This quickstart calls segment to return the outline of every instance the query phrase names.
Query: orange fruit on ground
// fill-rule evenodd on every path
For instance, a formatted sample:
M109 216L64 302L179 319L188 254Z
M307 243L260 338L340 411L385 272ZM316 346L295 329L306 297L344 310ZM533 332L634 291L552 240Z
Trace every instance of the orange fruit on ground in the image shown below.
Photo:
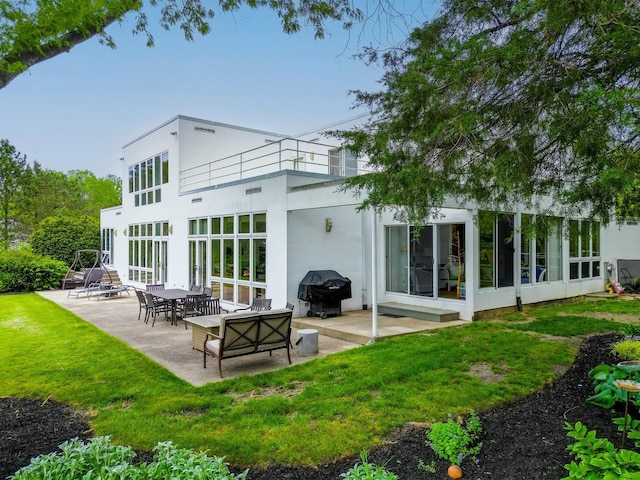
M463 474L462 470L459 466L455 465L451 465L448 469L447 473L449 477L453 479L457 479L462 478Z

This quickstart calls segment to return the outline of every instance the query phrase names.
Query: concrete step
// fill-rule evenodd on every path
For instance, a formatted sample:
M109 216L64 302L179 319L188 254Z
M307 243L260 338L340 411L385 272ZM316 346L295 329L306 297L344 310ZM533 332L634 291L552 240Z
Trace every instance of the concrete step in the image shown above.
M445 322L459 320L459 314L457 311L428 307L410 305L393 302L378 304L378 310L379 314L384 315L415 318L435 322Z
M371 340L371 329L370 324L362 326L350 324L344 325L340 325L330 321L310 318L301 317L292 319L292 327L296 329L316 329L320 335L358 344L363 345ZM296 340L295 335L291 340L295 344Z

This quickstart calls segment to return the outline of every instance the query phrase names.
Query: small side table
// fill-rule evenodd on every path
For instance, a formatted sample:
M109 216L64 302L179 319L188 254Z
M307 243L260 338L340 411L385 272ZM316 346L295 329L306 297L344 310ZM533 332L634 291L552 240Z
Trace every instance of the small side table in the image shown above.
M196 350L203 351L204 344L207 333L211 333L218 334L221 320L221 315L209 315L205 316L185 317L185 321L191 324L192 328L192 347Z

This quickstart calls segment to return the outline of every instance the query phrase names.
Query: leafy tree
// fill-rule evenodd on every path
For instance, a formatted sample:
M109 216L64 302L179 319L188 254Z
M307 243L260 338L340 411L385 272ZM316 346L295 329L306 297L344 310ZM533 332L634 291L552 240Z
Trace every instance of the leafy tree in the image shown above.
M633 192L640 170L640 2L623 0L445 0L441 14L411 34L405 49L386 53L382 92L356 92L356 104L369 107L372 117L363 128L340 134L357 153L369 155L376 173L350 179L349 186L357 192L368 194L362 207L398 206L398 213L417 223L438 212L435 207L452 198L461 204L470 199L492 209L511 208L518 202L544 212L546 195L566 215L581 209L607 223L619 193Z
M7 249L14 239L14 231L16 226L15 217L14 218L16 202L20 194L21 182L24 177L26 166L26 157L18 152L8 141L9 140L0 140L0 212L1 216L0 237L0 243L3 249Z
M76 170L69 172L69 177L77 183L81 193L82 210L85 214L99 218L100 209L120 205L121 203L121 180L116 176L111 174L103 178L98 178L91 172L87 170Z
M80 186L77 180L68 176L64 173L42 168L38 162L34 162L33 167L27 167L23 184L24 194L21 198L16 215L21 227L22 232L27 238L40 222L51 216L67 215L72 216L78 211L82 201L82 194Z
M325 22L332 20L342 21L345 28L349 28L352 21L361 17L361 12L352 6L351 0L288 0L281 1L263 0L222 0L215 2L202 0L92 0L0 0L0 88L2 88L31 66L65 52L89 38L98 34L101 42L111 47L115 47L114 41L105 31L109 25L124 18L127 13L134 12L136 16L134 32L146 35L148 45L153 46L153 39L144 9L145 5L161 10L160 25L166 29L179 27L187 40L193 40L195 33L206 35L210 30L210 21L216 12L207 5L217 3L219 12L233 12L244 6L255 8L270 8L280 17L284 33L296 33L304 22L314 28L317 39L325 36Z
M100 250L100 225L97 219L87 216L60 216L58 217L49 217L42 221L32 234L30 238L30 244L34 253L65 262L67 265L71 265L77 250L87 249Z

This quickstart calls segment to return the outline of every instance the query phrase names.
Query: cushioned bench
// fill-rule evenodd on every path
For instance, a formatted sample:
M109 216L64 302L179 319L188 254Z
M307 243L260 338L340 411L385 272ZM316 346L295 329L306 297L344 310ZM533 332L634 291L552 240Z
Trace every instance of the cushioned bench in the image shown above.
M222 367L222 359L265 352L271 352L278 349L286 349L289 363L291 365L290 349L290 342L292 311L287 308L257 312L251 311L225 314L221 316L220 326L218 334L208 332L204 343L204 368L206 368L207 354L218 359L219 375L223 378Z

